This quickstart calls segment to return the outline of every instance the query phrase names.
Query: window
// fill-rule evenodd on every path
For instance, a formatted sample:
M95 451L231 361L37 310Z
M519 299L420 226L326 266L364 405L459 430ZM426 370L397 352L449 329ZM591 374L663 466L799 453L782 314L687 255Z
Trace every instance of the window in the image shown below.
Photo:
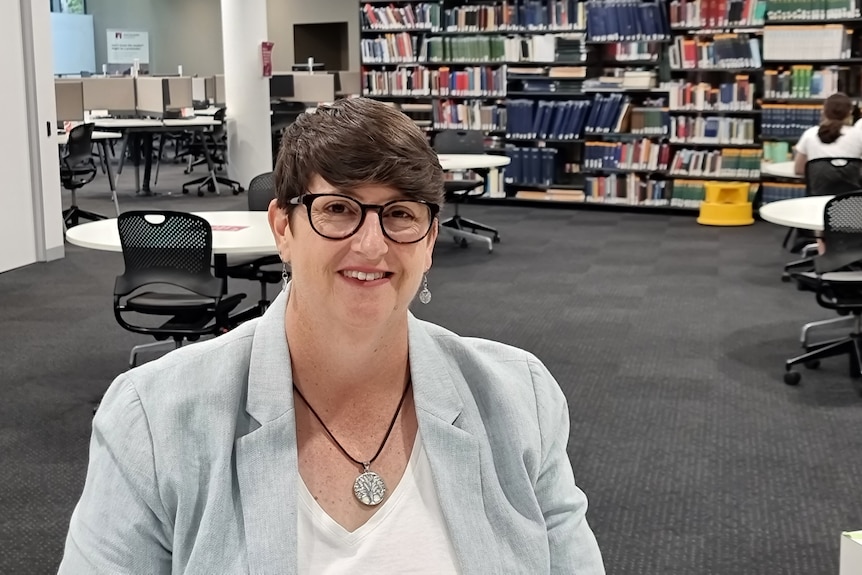
M51 11L56 12L80 14L86 14L86 0L50 0Z

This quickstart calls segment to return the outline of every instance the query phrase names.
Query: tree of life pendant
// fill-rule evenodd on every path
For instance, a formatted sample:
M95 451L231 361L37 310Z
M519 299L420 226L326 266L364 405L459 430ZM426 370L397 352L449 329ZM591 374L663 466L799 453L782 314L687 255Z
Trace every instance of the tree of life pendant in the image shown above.
M357 499L362 503L368 506L375 506L382 502L386 493L386 487L384 482L378 474L370 470L368 464L363 464L364 472L357 477L354 483L354 493Z

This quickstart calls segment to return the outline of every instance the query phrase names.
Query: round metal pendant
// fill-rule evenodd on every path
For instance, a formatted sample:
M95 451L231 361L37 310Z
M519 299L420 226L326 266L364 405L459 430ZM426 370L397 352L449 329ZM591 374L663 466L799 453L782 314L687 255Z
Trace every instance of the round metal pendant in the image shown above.
M357 499L362 503L369 506L375 506L382 502L386 493L386 487L384 482L378 474L372 471L366 471L357 477L354 483L354 493Z
M422 304L428 304L431 300L431 292L427 288L423 288L420 292L419 295L419 299Z

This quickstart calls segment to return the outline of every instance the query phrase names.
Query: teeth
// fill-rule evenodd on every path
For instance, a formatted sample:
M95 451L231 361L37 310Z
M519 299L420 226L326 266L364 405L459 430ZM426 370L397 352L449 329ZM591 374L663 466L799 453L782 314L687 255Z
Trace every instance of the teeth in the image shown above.
M342 272L345 276L358 279L362 281L371 281L383 278L386 274L382 272L369 273L350 270Z

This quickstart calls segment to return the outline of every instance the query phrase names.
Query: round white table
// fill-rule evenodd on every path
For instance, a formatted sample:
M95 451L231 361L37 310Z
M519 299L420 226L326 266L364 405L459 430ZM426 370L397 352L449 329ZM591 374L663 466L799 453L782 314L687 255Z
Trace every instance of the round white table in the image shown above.
M766 221L780 225L798 229L817 230L823 230L824 225L823 220L824 209L827 202L835 196L830 195L825 196L811 196L777 201L769 203L760 207L759 214Z
M444 171L449 171L475 169L492 169L502 167L510 164L511 160L509 157L501 155L485 154L440 154L437 156Z
M266 211L223 211L219 212L194 212L207 220L213 228L213 246L212 250L214 255L265 255L277 253L273 236L269 224ZM67 230L66 239L72 244L91 249L118 252L122 251L116 219L112 218L78 225Z
M804 175L799 175L795 173L794 162L791 161L787 162L763 162L761 165L761 174L790 179L794 179L799 180L804 179Z

